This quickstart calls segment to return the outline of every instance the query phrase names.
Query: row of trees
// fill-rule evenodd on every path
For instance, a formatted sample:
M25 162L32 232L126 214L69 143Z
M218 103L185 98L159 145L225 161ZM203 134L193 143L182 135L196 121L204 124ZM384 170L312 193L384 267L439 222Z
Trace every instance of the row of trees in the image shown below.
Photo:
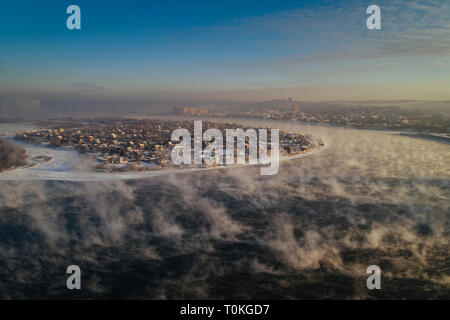
M6 170L17 167L25 165L27 161L27 157L24 149L18 146L13 145L4 139L0 139L0 172Z

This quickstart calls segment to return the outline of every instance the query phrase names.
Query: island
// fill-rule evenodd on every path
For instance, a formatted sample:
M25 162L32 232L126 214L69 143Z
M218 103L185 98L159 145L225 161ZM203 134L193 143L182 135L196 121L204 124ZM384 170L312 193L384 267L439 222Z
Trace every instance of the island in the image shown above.
M29 130L23 133L16 135L16 139L55 148L71 148L82 154L92 157L95 161L95 169L105 171L113 172L155 170L160 170L173 167L180 168L203 168L217 165L204 162L194 165L174 165L171 160L171 153L175 143L171 140L173 132L177 129L184 128L193 132L195 122L186 120L179 121L171 120L145 119L115 118L97 118L80 120L81 125L77 127L75 125L49 128L44 130ZM314 143L310 136L279 131L279 147L281 155L290 156L308 152L321 145L320 141ZM216 129L223 133L228 129L242 128L243 130L254 129L233 123L225 122L203 121L203 130ZM249 151L249 140L245 139L245 150ZM207 146L208 142L203 142L203 147Z

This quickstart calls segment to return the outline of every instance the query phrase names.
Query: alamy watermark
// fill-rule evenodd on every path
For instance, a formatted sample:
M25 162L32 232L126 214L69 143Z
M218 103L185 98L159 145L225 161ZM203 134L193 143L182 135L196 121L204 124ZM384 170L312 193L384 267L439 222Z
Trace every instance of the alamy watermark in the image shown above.
M381 289L381 270L379 266L375 265L370 265L367 269L367 274L371 274L368 278L366 282L367 288L370 290L377 289Z
M71 275L67 278L66 284L67 288L67 289L72 290L76 289L77 290L81 290L81 270L79 266L77 265L71 265L67 267L66 273Z
M367 8L366 13L368 14L372 14L367 18L366 23L366 25L369 30L380 30L381 28L381 10L379 6L377 5L371 5Z
M67 18L66 23L66 25L69 30L80 30L81 28L81 10L79 6L77 5L71 5L67 7L66 13L71 15Z
M381 10L378 5L372 4L366 9L366 13L371 15L366 19L366 25L369 30L381 30ZM81 8L77 5L71 5L67 7L66 13L71 15L66 19L66 25L69 30L81 30Z
M222 132L218 129L208 129L203 134L202 127L202 121L194 121L194 136L192 137L189 130L182 128L174 130L171 137L172 142L178 142L173 148L171 154L171 159L174 165L184 164L191 165L191 164L200 165L204 164L209 165L216 164L221 165L246 164L246 158L248 158L248 164L270 164L270 166L262 167L260 171L260 175L273 175L277 173L279 168L279 129L270 129L270 144L268 141L268 129L248 129L244 131L243 129L226 129L225 134L226 138L225 143L226 147L224 149L224 141Z

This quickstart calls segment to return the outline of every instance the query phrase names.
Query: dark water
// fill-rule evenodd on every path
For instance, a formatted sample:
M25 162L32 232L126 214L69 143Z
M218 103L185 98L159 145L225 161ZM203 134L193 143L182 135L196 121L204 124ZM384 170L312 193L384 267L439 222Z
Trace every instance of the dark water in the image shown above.
M224 170L164 176L141 180L87 183L38 181L30 182L1 182L0 201L0 297L34 299L60 298L179 299L254 299L273 298L277 299L434 298L449 299L449 203L448 146L414 139L366 133L347 139L343 130L342 136L328 137L332 147L321 154L284 163L276 176L259 176L259 168L233 168ZM82 273L82 291L66 290L66 267L73 264L80 266ZM382 273L382 290L366 289L366 267L374 264L380 266Z

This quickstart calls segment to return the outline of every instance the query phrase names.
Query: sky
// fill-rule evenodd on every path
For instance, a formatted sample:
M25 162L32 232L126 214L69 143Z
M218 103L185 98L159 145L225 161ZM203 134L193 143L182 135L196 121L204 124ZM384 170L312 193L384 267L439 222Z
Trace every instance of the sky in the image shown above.
M118 0L112 1L58 0L26 1L2 1L0 16L0 94L12 94L106 96L150 97L157 99L192 99L210 101L259 101L283 97L309 101L410 99L427 100L450 100L450 4L448 0L402 1L285 1L244 0L210 1L156 1ZM74 3L81 8L81 30L68 30L66 26L66 8ZM367 6L377 4L381 9L381 30L367 30Z

